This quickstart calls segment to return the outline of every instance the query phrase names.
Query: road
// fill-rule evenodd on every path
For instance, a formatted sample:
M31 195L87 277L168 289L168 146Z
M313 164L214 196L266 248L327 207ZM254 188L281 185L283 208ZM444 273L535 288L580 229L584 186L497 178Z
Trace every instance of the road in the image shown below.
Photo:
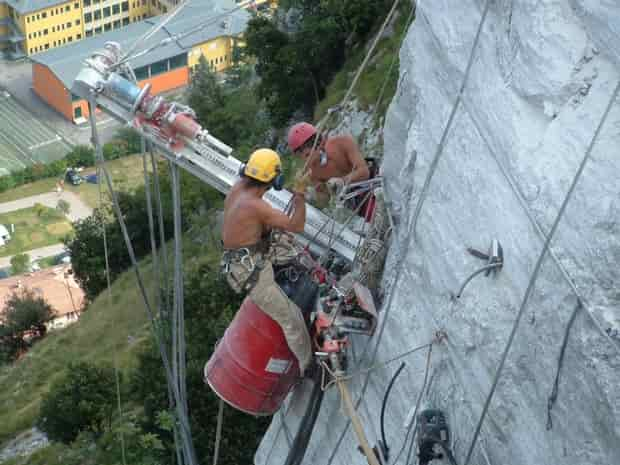
M49 193L28 197L10 202L0 203L0 214L7 213L16 210L33 207L37 203L41 204L47 207L56 208L58 200L62 199L68 202L70 206L70 211L67 217L72 222L89 217L92 213L92 209L87 205L75 194L71 192L62 192L61 194L55 193ZM40 248L26 251L32 261L43 258L58 255L64 251L64 245L60 243ZM0 268L9 267L12 256L0 258Z
M92 209L87 205L75 194L71 192L65 191L59 194L54 192L24 198L10 202L0 203L0 214L31 207L38 203L50 208L56 208L59 200L62 199L68 202L70 206L70 211L67 217L71 222L86 218L92 214Z
M27 251L22 252L29 255L31 261L36 261L36 260L61 254L65 249L64 244L60 243ZM10 267L10 263L12 256L5 257L0 257L0 268Z

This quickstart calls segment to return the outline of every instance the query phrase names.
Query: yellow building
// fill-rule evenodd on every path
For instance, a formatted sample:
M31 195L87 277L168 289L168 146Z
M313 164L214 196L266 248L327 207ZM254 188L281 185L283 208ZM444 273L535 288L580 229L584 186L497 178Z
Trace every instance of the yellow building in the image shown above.
M15 59L52 49L88 37L120 28L149 17L167 13L179 4L181 0L4 0L0 0L0 50L5 49L10 57ZM278 3L274 0L255 0L253 7L274 6ZM223 69L219 62L215 69ZM232 0L231 8L235 6ZM241 0L234 0L239 4ZM185 8L192 8L191 4Z
M51 49L94 35L123 27L152 15L153 6L158 0L0 0L0 48L6 49L10 57L17 58L28 56Z

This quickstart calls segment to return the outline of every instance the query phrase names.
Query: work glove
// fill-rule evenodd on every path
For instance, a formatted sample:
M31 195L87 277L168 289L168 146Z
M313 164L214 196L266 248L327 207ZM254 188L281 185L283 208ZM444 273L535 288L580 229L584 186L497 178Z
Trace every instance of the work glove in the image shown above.
M293 188L294 192L302 194L305 194L306 190L312 185L311 177L311 171L308 171L304 174L298 175L294 181Z
M345 185L344 179L339 177L331 177L326 183L328 189L332 194L333 195L339 194L341 192Z

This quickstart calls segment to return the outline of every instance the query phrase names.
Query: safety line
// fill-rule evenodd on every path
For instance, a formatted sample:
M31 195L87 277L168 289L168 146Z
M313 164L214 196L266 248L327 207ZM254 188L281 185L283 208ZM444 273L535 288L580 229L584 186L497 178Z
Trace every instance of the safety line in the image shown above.
M216 437L214 447L214 454L213 465L218 465L222 432L223 420L224 405L224 401L220 397L219 403L217 420L216 433Z
M471 102L471 97L466 93L463 94L463 106L471 118L473 124L488 150L516 197L539 237L544 241L545 235L540 224L535 217L514 177L505 165L493 147L486 133L478 120L475 112L470 109L470 107L476 107L475 103ZM620 341L613 338L604 330L599 321L594 315L591 307L585 298L577 288L575 281L569 274L566 268L562 263L553 248L549 248L549 253L557 267L574 294L582 303L582 309L586 311L587 315L601 334L614 348L620 356ZM431 34L434 43L437 50L441 52L441 48L438 44L435 36ZM428 19L422 10L422 18L428 23Z
M372 359L374 363L376 357L392 304L395 291L402 275L401 270L409 250L410 245L412 241L405 241L403 253L399 257L394 280L389 295L377 340L373 350ZM480 32L486 19L488 10L490 5L490 0L487 0L471 50L467 68L464 75L461 87L461 94L468 80L474 55L480 36ZM347 422L326 465L331 465L334 459L338 449L351 423ZM444 130L441 140L445 141L448 132L453 118L460 101L460 94L454 105L450 119ZM371 373L369 373L362 387L360 395L356 404L356 409L364 396L369 382ZM440 142L435 156L434 165L435 167L443 149L443 143ZM408 236L415 232L416 221L414 216L413 224L410 226ZM426 187L430 182L430 178L434 169L432 166L425 182ZM418 207L421 205L422 197L418 202ZM415 234L413 234L413 240L415 240ZM419 208L415 209L419 212Z
M487 0L483 11L481 20L478 27L465 71L463 80L458 92L445 128L444 129L437 148L436 153L429 167L428 172L418 198L413 217L413 236L415 237L418 219L428 191L429 186L435 172L439 160L443 152L444 147L455 116L461 101L464 90L466 86L471 69L474 60L475 52L487 15L491 1Z
M464 465L469 465L471 457L490 403L495 391L505 363L507 356L512 344L522 316L537 279L542 263L553 237L562 218L568 203L582 174L585 166L590 157L593 148L603 125L606 120L620 89L620 81L619 81L607 106L592 138L585 154L575 175L550 231L546 239L542 250L539 256L529 282L507 343L503 353L490 390L486 400L471 443L466 458Z
M188 436L190 430L187 416L187 412L183 410L177 385L173 381L171 375L171 368L166 350L163 345L153 312L135 254L118 200L117 195L113 187L111 178L107 169L98 135L95 118L96 100L95 92L91 92L88 100L91 123L92 139L96 149L96 153L101 162L101 166L108 189L111 195L113 207L115 213L122 232L126 247L129 255L140 292L142 296L146 311L152 326L155 339L158 346L164 367L165 374L168 382L173 388L178 416L182 431L181 436L183 443L183 450L190 465L196 464L195 454L191 440Z
M112 296L108 247L107 240L106 224L103 209L103 192L101 184L101 168L100 161L97 159L97 179L99 199L99 213L101 216L101 226L103 238L105 270L107 289L107 295L108 305L112 307ZM119 418L122 424L123 416L121 397L120 380L118 362L117 345L113 344L114 350L113 359L114 363L115 379L117 402L117 409L119 414ZM121 445L121 455L123 465L126 465L126 454L123 428L120 428L118 433Z
M156 302L156 307L158 308L160 324L166 327L164 321L162 308L164 304L159 267L159 255L156 242L153 210L150 177L149 179L147 164L147 147L153 161L151 144L146 142L146 140L142 135L141 140L141 148L143 160L143 164L148 221L150 233L151 249L153 264L153 271L154 281L157 285ZM175 421L173 424L173 435L176 446L181 443L179 431ZM174 410L174 400L171 388L167 383L168 402L170 410ZM183 460L179 446L175 447L175 454L179 465L183 465ZM163 331L161 336L164 337Z

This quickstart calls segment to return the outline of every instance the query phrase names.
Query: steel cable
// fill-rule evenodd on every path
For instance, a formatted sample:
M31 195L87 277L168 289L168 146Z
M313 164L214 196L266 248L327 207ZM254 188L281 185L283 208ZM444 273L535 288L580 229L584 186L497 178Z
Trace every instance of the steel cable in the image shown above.
M620 89L620 81L619 81L607 106L603 114L582 160L563 201L550 231L547 236L541 252L538 258L531 276L516 318L498 367L489 393L487 397L473 436L466 458L464 465L469 465L475 445L477 440L491 400L494 394L506 360L507 356L512 344L522 316L526 307L535 284L543 261L545 257L551 241L561 220L577 184L590 157L593 148L597 140L603 125L606 120Z

